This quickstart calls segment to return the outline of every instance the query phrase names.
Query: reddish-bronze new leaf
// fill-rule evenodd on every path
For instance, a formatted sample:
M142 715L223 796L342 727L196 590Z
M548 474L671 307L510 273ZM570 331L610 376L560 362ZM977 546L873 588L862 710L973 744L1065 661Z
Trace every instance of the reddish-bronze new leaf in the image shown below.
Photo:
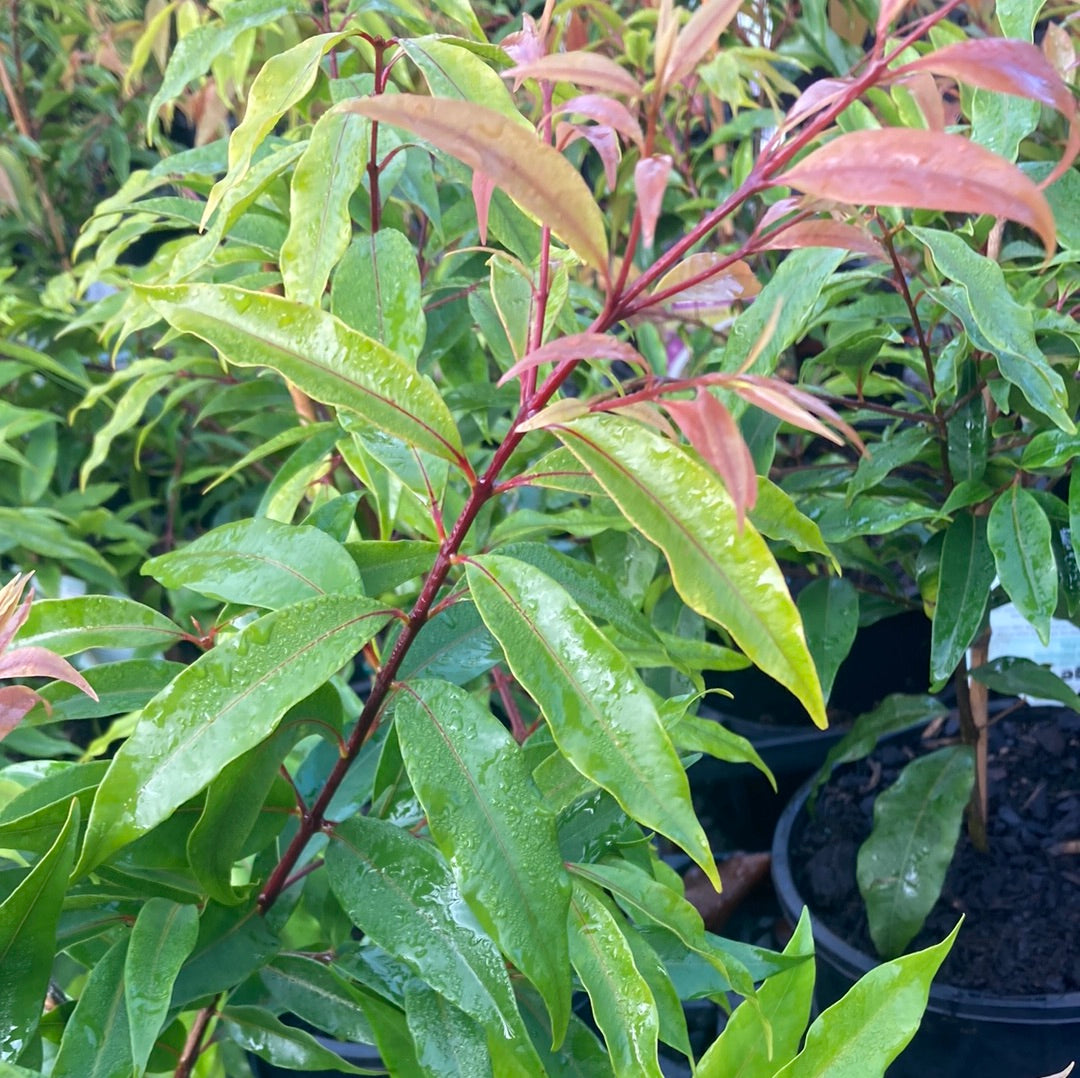
M515 66L502 72L503 77L516 79L531 78L542 80L568 82L576 86L623 94L631 97L638 96L641 91L635 78L610 58L593 52L573 52L569 53L553 53Z
M1013 219L1039 234L1049 255L1056 245L1053 214L1042 192L1025 174L1004 159L961 136L935 131L886 128L841 134L773 181L812 195L854 205L881 205L989 215Z
M544 345L526 354L501 377L498 384L502 385L526 371L546 363L558 363L568 360L591 359L619 360L648 370L648 365L640 353L629 344L616 338L603 334L585 332L564 337Z

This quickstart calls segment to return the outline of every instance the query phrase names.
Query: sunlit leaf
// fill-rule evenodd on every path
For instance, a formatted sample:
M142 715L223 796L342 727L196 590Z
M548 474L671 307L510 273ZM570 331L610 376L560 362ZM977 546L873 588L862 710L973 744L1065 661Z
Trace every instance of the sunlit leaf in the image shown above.
M819 197L857 205L882 205L1001 216L1028 226L1040 236L1049 255L1054 250L1056 238L1053 214L1040 189L1012 164L960 135L934 131L894 128L855 131L840 135L799 162L774 181Z
M635 77L606 56L595 52L574 51L563 53L549 53L501 72L504 78L532 78L540 80L569 82L575 85L635 97L641 94L641 90Z
M648 363L632 345L609 335L585 332L561 337L528 353L503 374L498 384L502 385L523 373L546 363L557 363L580 359L604 359L623 362L648 370Z
M656 224L660 213L669 175L672 168L672 158L668 155L655 154L639 160L635 167L634 182L641 222L642 240L646 248L652 249Z
M658 80L665 87L673 85L689 75L731 22L742 5L743 0L704 0L679 33L667 63L657 72Z

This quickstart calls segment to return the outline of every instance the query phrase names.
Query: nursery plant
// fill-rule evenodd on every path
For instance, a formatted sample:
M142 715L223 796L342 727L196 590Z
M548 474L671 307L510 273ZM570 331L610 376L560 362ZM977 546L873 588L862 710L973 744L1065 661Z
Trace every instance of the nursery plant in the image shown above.
M0 1066L13 1075L245 1074L244 1050L286 1067L351 1069L295 1023L376 1046L391 1074L659 1075L659 1045L692 1056L680 999L745 997L697 1072L727 1075L736 1064L770 1075L882 1073L915 1032L931 978L953 939L882 966L806 1030L814 974L806 920L782 956L708 935L661 852L678 847L718 882L712 851L692 807L686 769L699 753L760 766L750 745L693 713L704 670L752 663L793 691L822 726L824 697L798 612L770 546L830 554L820 527L765 478L778 423L859 452L859 436L829 401L784 377L783 359L825 310L868 284L860 263L889 246L854 207L865 204L1009 218L1053 253L1054 219L1039 183L930 109L935 76L1059 109L1071 135L1050 184L1074 156L1075 107L1052 66L1032 44L985 36L950 2L925 13L884 2L854 74L815 82L794 101L764 14L751 26L732 0L640 11L624 22L604 7L487 20L466 3L310 9L294 2L239 0L181 25L178 5L155 9L136 48L142 58L174 14L179 37L146 120L151 138L175 100L197 87L233 106L219 65L277 37L254 77L233 69L244 101L232 133L135 173L84 228L73 279L117 289L80 313L117 362L83 404L113 409L80 472L84 484L109 460L114 434L181 406L189 380L229 398L217 411L250 432L270 407L281 427L245 454L206 464L213 484L273 463L255 506L223 502L216 527L175 534L143 567L147 592L36 601L14 643L72 656L103 647L134 650L82 673L97 699L50 684L22 727L75 729L76 760L17 760L0 772ZM158 231L163 244L145 265L118 262L126 243ZM102 740L77 736L83 722L110 723Z
M1076 618L1078 484L1071 477L1076 448L1077 374L1080 355L1075 299L1080 241L1076 218L1077 173L1052 166L1053 146L1075 141L1075 44L1064 25L1049 19L1040 25L1044 55L1060 69L1054 92L1064 123L1011 93L1005 71L993 94L979 89L944 98L928 81L918 110L969 125L973 140L995 146L1034 180L1058 178L1046 186L1061 251L1040 250L999 218L957 226L940 215L922 215L914 225L881 211L863 221L881 244L874 258L840 285L848 295L830 305L819 326L820 351L801 364L800 383L832 400L865 440L869 453L854 465L822 445L800 444L785 462L783 485L820 528L846 572L847 580L815 583L814 608L835 639L849 640L862 602L875 610L919 602L933 622L928 689L954 689L960 742L917 758L875 806L873 833L859 851L858 878L873 941L882 955L899 955L916 935L941 891L965 814L972 844L987 849L989 691L1051 699L1075 709L1080 702L1073 690L1047 668L1019 656L989 659L989 610L1010 600L1047 645L1052 617ZM897 697L862 718L826 761L818 786L837 764L865 757L881 737L942 713L941 704L928 697ZM997 14L1017 56L1029 46L1041 5L1031 4ZM890 100L875 99L881 116L903 113L912 104L897 85ZM874 121L869 112L851 117L855 125ZM922 71L931 65L918 58L908 68Z

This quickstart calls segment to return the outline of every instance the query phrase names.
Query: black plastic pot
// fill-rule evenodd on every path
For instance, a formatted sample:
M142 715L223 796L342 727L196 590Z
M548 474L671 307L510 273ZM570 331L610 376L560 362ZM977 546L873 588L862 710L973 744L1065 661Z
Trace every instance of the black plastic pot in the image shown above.
M888 1078L1040 1078L1060 1072L1071 1061L1080 1059L1080 993L1017 997L1003 997L937 983L931 989L929 1005L919 1030L909 1047L888 1070ZM821 1010L832 1004L879 961L852 946L821 924L813 924L818 970L816 1001ZM800 789L781 815L772 847L773 881L783 914L793 924L805 905L793 879L788 852L792 829L810 791L810 782Z

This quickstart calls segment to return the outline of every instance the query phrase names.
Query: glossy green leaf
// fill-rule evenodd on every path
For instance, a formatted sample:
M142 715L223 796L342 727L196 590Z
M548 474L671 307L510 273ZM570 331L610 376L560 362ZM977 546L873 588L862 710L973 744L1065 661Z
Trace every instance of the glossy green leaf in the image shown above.
M169 61L160 85L148 108L147 127L153 133L158 113L162 106L178 97L188 83L207 72L216 58L229 52L240 36L248 30L268 24L286 15L300 13L305 10L302 0L237 0L226 9L225 17L194 28L178 40L169 57Z
M403 50L419 69L433 97L473 102L487 107L511 120L521 127L531 126L518 109L506 83L488 63L453 39L445 39L435 34L401 42Z
M207 651L146 706L134 734L121 746L99 788L88 826L77 873L85 873L168 817L175 809L208 785L226 765L272 733L282 715L346 664L387 621L390 614L368 599L324 595L263 616Z
M314 399L356 413L373 426L453 463L463 458L460 437L449 412L433 382L382 345L352 329L328 313L269 294L249 292L229 285L198 284L141 289L152 308L178 330L194 334L216 348L236 366L265 366L274 369Z
M426 573L432 567L439 545L433 542L401 540L379 541L375 539L344 544L347 550L360 570L365 594L378 596Z
M426 337L426 321L421 298L421 281L416 252L408 238L396 229L385 228L372 235L360 236L353 240L334 274L331 296L331 311L342 321L384 345L401 357L414 364L419 359ZM361 122L361 118L352 116L353 122Z
M605 1039L616 1078L662 1078L658 1060L659 1021L655 1002L645 981L635 966L631 949L616 919L587 887L576 881L569 917L570 952L572 962L591 1000L594 1018Z
M591 416L558 429L566 445L594 475L629 520L666 553L675 587L688 606L724 627L756 666L790 689L800 699L818 726L827 726L821 690L796 609L781 572L763 539L749 523L738 530L734 505L719 479L680 447L645 427L614 416Z
M735 321L730 330L721 363L722 370L734 371L740 368L765 335L767 326L776 318L771 334L748 372L755 374L772 374L783 353L803 336L818 306L822 290L832 275L847 256L846 252L830 248L803 248L786 256L754 301Z
M877 967L863 977L842 999L822 1013L810 1027L802 1052L775 1074L774 1078L868 1078L884 1074L889 1065L907 1045L918 1029L927 1003L931 981L952 946L960 924L944 941L925 950L901 957Z
M801 507L817 524L827 543L837 543L878 535L886 535L912 524L931 519L938 515L934 506L925 502L881 495L865 495L856 498L849 504L844 497L829 495L810 495L801 499Z
M304 97L314 84L323 56L346 35L339 32L318 35L306 39L289 49L272 55L255 76L249 91L242 121L233 131L229 139L228 173L214 185L209 195L203 214L202 222L204 226L227 191L245 175L257 148L272 131L280 118Z
M946 530L942 551L939 592L933 619L931 647L931 683L941 683L951 676L982 623L995 573L994 557L988 545L985 519L962 512Z
M100 960L93 965L78 1001L66 1025L52 1071L56 1078L126 1078L133 1073L132 1034L125 999L124 971L128 940L124 938L115 943Z
M833 578L814 580L800 591L797 604L803 623L810 652L814 660L824 696L828 699L838 669L849 653L858 629L859 617L859 599L855 587L846 579Z
M65 565L82 563L111 578L113 570L94 547L73 535L71 525L59 520L53 511L33 506L8 507L3 505L0 509L0 534L5 535L7 545L15 545L48 559L54 559Z
M861 458L847 490L849 500L876 486L894 470L915 460L931 442L931 434L919 425L905 428L898 428L887 432L880 441L873 444L868 455Z
M253 908L244 909L223 906L210 901L205 904L199 924L199 935L194 949L177 977L174 987L172 1005L176 1007L209 997L239 984L264 967L281 948L281 942L271 930L266 919Z
M597 1034L575 1015L572 1015L565 1040L558 1050L551 1049L553 1038L543 1003L538 994L530 990L527 984L517 986L519 1007L527 1029L540 1057L547 1078L612 1078L612 1070L609 1058ZM492 1047L492 1059L496 1066L500 1065L503 1057L497 1047Z
M828 779L836 767L863 759L872 752L882 738L947 715L949 710L936 696L893 694L884 699L876 708L857 717L849 732L830 749L815 779L808 803L812 809L819 789Z
M649 694L633 667L556 581L525 563L490 555L472 560L467 569L468 584L479 612L500 643L513 674L541 708L558 746L580 772L610 792L631 816L681 845L712 879L717 873L708 843L693 811L686 775Z
M765 537L790 544L797 551L822 554L829 559L838 573L839 565L816 524L801 512L788 494L766 477L758 476L758 501L748 515L751 522Z
M15 638L13 647L38 646L66 656L93 648L156 647L164 650L178 643L184 634L182 629L169 619L151 608L126 598L94 595L68 599L47 599L34 602L26 621Z
M605 221L587 185L572 164L557 151L537 139L535 133L508 116L486 106L467 101L399 94L350 100L336 107L344 111L355 111L371 119L411 131L495 182L526 212L534 215L588 264L603 274L608 272L608 242Z
M758 1009L744 1001L734 1011L717 1039L701 1059L695 1072L698 1078L770 1078L797 1054L811 1012L815 974L813 938L808 911L804 909L795 930L784 951L784 955L802 957L803 961L768 978L757 992ZM771 1058L762 1032L762 1020L770 1025L772 1043Z
M299 1071L329 1071L348 1074L384 1074L383 1070L368 1070L351 1065L335 1053L324 1047L310 1034L285 1024L264 1009L254 1006L226 1006L221 1013L221 1025L224 1033L246 1050L278 1067Z
M675 746L682 752L703 752L717 759L735 763L748 763L763 773L775 790L776 780L750 741L727 729L715 720L686 715L669 730Z
M947 450L949 471L955 483L980 481L985 473L989 446L989 427L986 406L978 385L975 365L972 360L962 364L958 384L958 400L956 408L949 416L947 422Z
M317 960L300 955L283 954L276 957L258 973L278 1005L306 1022L338 1039L354 1043L373 1043L373 1032L363 1007L364 996L330 968Z
M346 252L352 231L348 202L359 185L367 163L365 152L370 140L370 123L358 116L332 112L322 114L312 129L307 147L298 161L292 176L288 234L281 248L279 263L286 297L300 303L318 306L332 270Z
M968 746L953 746L916 759L905 767L894 784L875 799L873 831L859 849L856 878L866 906L871 936L879 953L888 958L900 954L919 930L939 895L952 857L975 777L973 752Z
M1018 485L1013 485L994 501L987 522L987 541L992 552L1000 583L1020 612L1034 627L1043 645L1049 645L1050 623L1058 600L1058 575L1051 545L1051 524L1033 493Z
M635 966L643 978L656 1005L658 1020L658 1040L673 1048L689 1060L693 1059L693 1049L690 1042L686 1016L678 993L660 957L643 935L636 930L634 926L620 919L613 903L601 896L602 900L617 920L623 935L630 947Z
M434 1078L490 1078L492 1071L485 1032L473 1019L429 987L415 980L406 985L405 996L406 1019L416 1048L418 1066L417 1077Z
M55 952L56 930L77 845L80 815L78 802L73 800L65 822L49 850L0 904L0 1061L15 1062L33 1037L41 1016Z
M1020 390L1034 408L1066 433L1074 433L1076 428L1071 417L1067 391L1062 377L1052 366L1036 342L1031 310L1013 297L1007 286L1001 267L991 259L973 250L960 235L911 226L910 231L929 247L934 261L941 273L954 282L954 288L939 289L936 295L961 321L975 346L995 355L1001 375Z
M357 926L378 945L404 962L434 989L487 1029L503 1030L512 1036L522 1027L502 957L462 899L449 867L431 844L415 838L394 824L370 817L357 816L337 826L325 859L332 891ZM533 1059L536 1054L521 1031L516 1050Z
M970 671L971 677L985 685L993 691L1009 696L1023 695L1045 700L1053 700L1080 713L1080 696L1049 668L1024 658L1007 656L997 658Z
M361 590L361 575L345 548L321 530L310 526L285 524L265 518L255 518L224 525L200 536L178 550L148 560L141 571L171 589L185 587L218 601L275 609L318 596Z
M1021 465L1024 470L1054 469L1065 466L1080 455L1080 435L1068 434L1056 429L1041 431L1035 434L1024 448L1021 458Z
M141 708L183 668L182 664L159 659L129 659L90 667L84 671L84 676L97 695L97 701L76 687L62 682L55 682L38 691L39 696L49 705L49 711L41 704L28 714L26 721L31 724L59 723L89 718L100 718L123 714Z
M10 798L0 811L0 848L43 854L53 845L56 835L68 816L73 798L77 798L82 818L89 811L96 788L107 767L105 762L62 764L57 768L55 762L50 772L27 786Z
M489 670L502 659L501 649L483 621L474 604L467 601L458 601L424 625L399 669L398 679L402 681L417 677L436 678L463 685Z
M145 1067L167 1016L174 982L179 969L194 947L197 939L199 915L195 905L181 905L156 897L146 902L140 911L132 930L123 966L123 988L130 1034L130 1049L134 1067L140 1074Z
M410 682L395 708L395 726L410 779L426 813L430 832L451 866L460 891L486 932L499 944L501 950L534 984L547 1003L558 1042L562 1039L569 1018L571 989L565 927L571 887L559 853L554 816L533 782L520 747L491 712L463 690L440 680Z

